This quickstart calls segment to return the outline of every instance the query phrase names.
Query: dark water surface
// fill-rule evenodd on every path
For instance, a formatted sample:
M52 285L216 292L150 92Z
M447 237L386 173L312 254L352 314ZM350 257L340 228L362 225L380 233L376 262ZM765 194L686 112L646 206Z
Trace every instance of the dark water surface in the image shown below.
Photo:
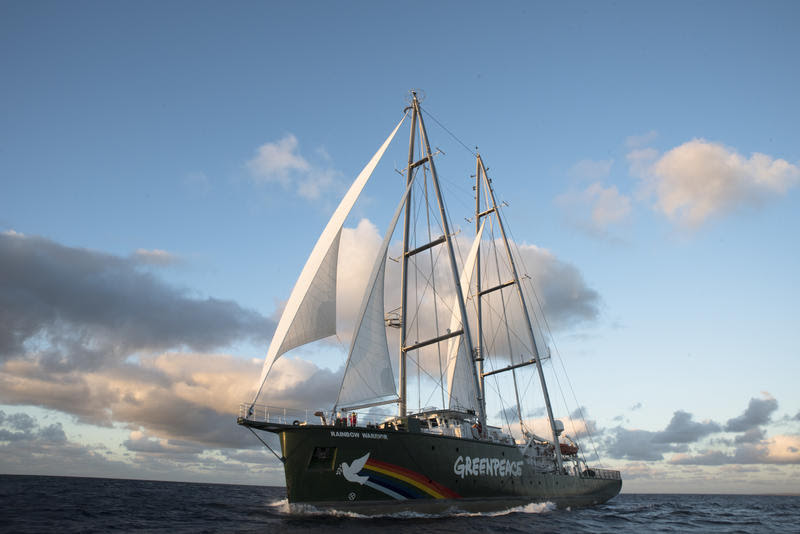
M405 514L375 518L365 518L343 512L321 513L311 509L299 515L288 513L284 488L107 479L0 475L0 532L98 532L115 531L190 532L374 532L378 531L428 533L451 532L589 532L593 533L686 532L800 532L800 496L786 496L621 494L607 504L590 508L559 510L547 505L534 505L493 514L462 514L445 517Z

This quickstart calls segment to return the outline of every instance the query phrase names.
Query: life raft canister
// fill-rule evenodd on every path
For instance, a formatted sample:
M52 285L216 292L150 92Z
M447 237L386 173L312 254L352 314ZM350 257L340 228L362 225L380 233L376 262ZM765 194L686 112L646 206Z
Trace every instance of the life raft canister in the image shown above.
M559 443L560 449L562 455L576 455L578 452L578 447L575 445L564 443Z
M473 435L475 438L479 438L483 436L483 430L480 421L479 421L472 425L472 429Z

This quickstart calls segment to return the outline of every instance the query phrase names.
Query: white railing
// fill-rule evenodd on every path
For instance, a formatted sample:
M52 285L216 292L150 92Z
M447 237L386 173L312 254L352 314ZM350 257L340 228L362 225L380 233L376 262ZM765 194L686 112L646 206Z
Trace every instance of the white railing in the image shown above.
M241 403L239 409L239 417L249 421L282 424L309 424L333 426L351 426L366 427L378 424L394 417L390 415L363 412L342 412L337 414L329 410L302 409L271 406L259 404L251 405L247 403ZM355 426L351 415L355 413Z
M299 423L312 423L311 419L315 411L304 409L297 409L271 406L256 404L251 406L249 403L241 403L239 409L239 417L250 421L265 422L284 424L291 424L296 421Z

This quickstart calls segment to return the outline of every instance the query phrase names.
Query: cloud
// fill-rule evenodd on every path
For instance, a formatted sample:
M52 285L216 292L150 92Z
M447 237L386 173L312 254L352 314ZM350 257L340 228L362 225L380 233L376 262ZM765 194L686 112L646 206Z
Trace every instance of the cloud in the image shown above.
M760 399L755 398L751 398L747 408L741 415L728 420L725 426L725 431L736 432L746 432L751 430L770 421L770 416L778 407L777 400L772 397L767 393L764 393L764 398Z
M522 268L519 276L530 275L541 302L544 314L551 326L557 329L575 325L581 322L595 320L598 316L601 299L597 291L588 286L577 267L557 257L549 250L525 243L516 245Z
M118 449L113 443L95 445L78 443L69 438L60 422L44 426L33 418L33 427L25 432L11 432L3 422L4 413L0 410L0 472L8 474L88 476L153 480L187 480L261 484L268 483L276 484L282 482L282 467L272 455L266 457L259 451L235 451L228 449L211 450L176 440L159 439L134 430ZM266 458L260 462L247 461L249 456ZM26 414L19 413L8 416L7 421Z
M0 235L0 361L11 358L33 359L54 370L94 369L113 361L120 361L139 351L157 351L184 347L201 351L213 350L243 340L266 341L274 329L272 322L254 311L243 308L229 300L191 297L187 291L170 286L139 267L142 258L166 258L162 251L141 251L131 259L79 248L68 247L40 237L6 234Z
M670 150L659 157L654 149L636 149L627 154L631 168L631 173L644 179L646 190L657 198L654 208L676 223L689 227L698 227L711 217L723 215L746 208L758 208L771 198L783 194L800 181L800 168L782 159L776 159L763 153L754 153L748 158L741 155L734 149L703 139L694 139Z
M652 130L642 135L633 135L626 138L625 145L630 148L636 148L645 146L649 144L655 140L658 136L658 131Z
M743 443L757 443L761 442L765 438L765 434L764 430L756 427L748 429L743 435L735 436L734 443L738 444Z
M761 441L757 443L745 443L740 445L731 454L720 451L706 450L697 455L681 454L675 455L670 459L670 463L681 465L715 465L738 464L800 464L800 436L794 435L779 435L770 439Z
M679 410L674 413L670 422L664 430L656 433L653 437L653 443L692 443L697 441L701 438L713 433L720 432L722 429L720 425L712 421L696 422L692 420L692 414Z
M326 191L338 185L337 179L341 174L334 169L313 164L300 154L298 139L292 134L288 134L280 140L263 144L256 151L256 155L245 164L255 182L260 183L279 183L285 188L294 187L298 195L311 200L318 199ZM318 150L320 157L328 163L329 157L323 150Z
M571 167L567 172L568 176L578 179L599 180L608 176L614 161L613 159L605 160L590 160L586 159L578 162Z
M653 442L654 438L657 433L649 431L616 427L610 431L610 435L606 440L603 451L612 458L645 461L658 461L663 459L665 453L685 450L685 445L680 446L665 442Z
M298 140L293 134L288 134L278 141L264 144L257 149L255 157L246 163L255 179L270 182L279 182L286 186L289 184L291 175L297 172L303 173L309 171L311 166L298 152Z
M230 301L197 298L162 281L141 260L161 256L157 251L142 251L127 258L62 245L43 238L4 233L0 238L0 314L6 314L0 325L0 403L35 406L73 416L78 422L112 428L126 427L132 434L119 445L142 464L142 472L177 472L182 469L204 470L218 461L237 464L238 460L219 451L260 446L249 433L234 425L239 403L250 400L262 363L212 351L243 340L267 342L273 322ZM553 286L539 292L554 325L595 317L599 296L586 286L578 270L543 249L523 244L519 254L538 284ZM287 354L276 363L261 401L273 405L327 410L336 398L342 371L322 368L308 361ZM343 231L340 262L344 269L341 302L354 316L381 237L376 227L365 219L356 227ZM126 465L100 461L104 453L69 442L66 446L77 459L95 466L93 473L123 473ZM34 423L23 415L2 415L3 436L21 443L33 436ZM58 427L40 434L42 439L58 440ZM387 284L387 293L397 290Z
M176 256L166 251L158 249L149 250L143 249L138 249L133 253L133 258L144 264L147 264L157 266L168 266L176 263L180 260Z
M633 460L652 461L662 460L665 453L672 452L683 452L687 450L687 444L694 443L711 434L721 431L721 426L713 421L696 422L692 420L692 415L682 410L677 410L665 429L657 432L642 430L632 430L619 427L612 429L611 434L605 439L605 452L613 458Z
M651 167L659 156L659 151L653 148L638 148L630 151L626 156L628 162L631 175L641 178L649 178L651 171ZM650 191L645 191L645 193L650 193ZM645 184L650 185L647 181Z
M556 198L556 203L569 212L579 225L595 231L602 231L611 225L625 220L631 212L631 199L626 195L620 193L616 186L604 187L600 182L594 182L581 191L570 191L561 195ZM587 211L589 215L588 220L582 219Z
M142 359L135 364L125 363L92 371L73 371L66 373L47 373L36 362L28 362L25 368L14 362L8 362L0 368L0 403L39 406L76 416L82 422L104 426L124 424L143 431L149 436L160 439L181 440L206 447L249 447L254 445L250 435L234 426L239 404L252 398L261 363L223 355L192 353L165 353L155 357ZM328 409L335 399L341 377L340 372L333 372L296 358L284 357L277 362L271 375L270 386L263 400L277 406Z

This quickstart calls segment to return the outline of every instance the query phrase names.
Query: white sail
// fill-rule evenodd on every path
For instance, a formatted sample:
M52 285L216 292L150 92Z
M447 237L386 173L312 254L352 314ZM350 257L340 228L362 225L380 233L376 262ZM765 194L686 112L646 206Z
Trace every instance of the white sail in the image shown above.
M385 270L389 244L414 181L413 176L387 230L367 285L368 290L361 305L358 323L348 357L336 407L346 410L393 401L398 398L397 389L389 353L385 327L384 292Z
M474 363L471 356L467 352L463 339L464 335L470 335L465 332L465 334L449 340L448 345L447 370L449 408L454 408L479 410L472 367ZM460 280L462 294L466 297L469 292L470 283L485 223L485 218L477 233L464 265ZM458 306L454 304L449 331L454 331L458 329L461 323L461 319Z
M339 239L344 222L391 141L407 116L405 114L390 135L359 174L347 192L332 216L313 249L292 291L269 347L257 387L257 391L252 404L256 402L262 390L265 381L275 361L284 353L298 346L336 334L336 280Z

